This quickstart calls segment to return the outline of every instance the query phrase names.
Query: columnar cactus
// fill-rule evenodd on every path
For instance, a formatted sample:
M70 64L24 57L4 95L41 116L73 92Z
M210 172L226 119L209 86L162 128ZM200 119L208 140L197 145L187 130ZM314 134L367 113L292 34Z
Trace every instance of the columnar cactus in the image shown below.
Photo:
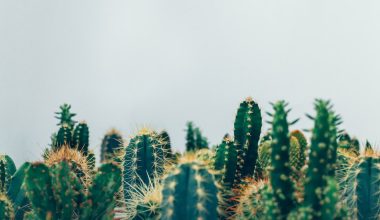
M12 159L7 155L0 155L0 192L6 193L9 187L10 181L12 176L16 171L16 167Z
M112 129L105 135L102 141L101 148L101 153L100 158L101 156L101 162L105 162L106 161L111 160L111 161L115 159L116 155L118 152L123 146L123 139L121 135L117 130L113 129Z
M155 178L162 175L164 169L165 161L165 151L159 135L155 132L148 129L142 129L136 136L131 139L128 145L125 149L125 153L123 162L124 174L123 172L124 184L124 196L127 201L130 197L130 189L135 187L141 184L148 184L151 178Z
M238 153L236 147L233 142L233 141L230 136L225 136L225 137L221 144L217 146L215 154L214 163L214 169L221 172L221 176L220 180L222 184L226 186L227 188L231 188L235 182L235 178L237 175L237 163L238 163L237 159Z
M166 131L162 131L159 135L160 140L161 139L163 146L163 147L165 150L165 158L169 159L173 159L174 156L173 153L171 146L171 143L169 135Z
M326 180L327 184L326 187L323 192L323 200L321 212L322 213L321 218L322 219L331 219L335 220L343 218L345 216L342 216L343 213L341 205L339 201L339 189L335 179L336 178L330 177Z
M54 150L58 150L59 149L64 145L70 146L71 148L72 142L72 131L70 127L66 124L63 124L60 128L57 134L56 142L56 146L55 146Z
M262 122L261 111L257 103L252 100L252 98L248 98L241 103L237 113L234 125L234 130L235 142L236 148L240 151L238 156L239 160L238 170L239 170L238 174L242 176L238 179L246 177L252 177L254 173L255 168L258 155L258 144L260 137Z
M380 217L380 157L375 154L371 155L366 155L361 157L350 167L345 180L342 184L344 183L342 193L342 199L348 208L349 216L351 216L355 219L363 220L366 219L379 219Z
M297 180L297 178L301 176L301 170L303 166L301 159L301 147L298 141L298 139L292 136L290 138L289 158L289 162L291 169L291 175L293 178L293 179Z
M299 130L295 130L291 132L291 136L296 138L297 139L300 146L300 153L298 165L298 168L302 168L306 163L306 159L307 147L308 143L306 138L303 133Z
M161 218L163 220L187 220L210 219L218 219L218 189L213 175L199 163L191 161L181 163L164 179L162 211Z
M13 220L14 218L14 211L11 203L7 197L4 193L0 192L0 219L5 220Z
M73 133L72 142L72 147L76 148L77 149L85 155L87 156L88 155L89 139L89 130L88 126L86 122L80 122L75 128Z
M293 184L290 178L291 172L290 161L289 157L290 149L289 131L287 118L288 112L285 108L287 104L283 101L279 101L273 105L274 110L275 112L273 117L272 128L272 134L273 142L272 140L271 163L270 181L274 194L274 198L278 207L276 210L272 210L277 219L286 219L291 210L295 207L294 188Z
M336 142L337 128L336 126L339 124L339 117L332 111L330 101L316 100L315 107L317 113L315 118L308 116L314 120L314 127L312 131L312 137L309 157L308 168L306 172L305 189L305 206L310 208L311 210L312 219L320 219L322 214L323 196L323 191L327 185L326 178L329 176L334 176L335 172L335 165L337 146L334 142Z
M187 128L186 133L187 131L186 138L186 151L189 152L194 151L196 150L195 137L194 129L192 121L187 123Z
M258 158L255 169L255 175L256 179L264 179L269 177L269 172L268 168L270 167L271 163L271 152L272 140L267 140L260 143L258 153Z
M38 219L50 219L54 220L65 219L81 219L85 220L98 219L110 219L113 215L112 210L114 206L114 197L121 184L121 170L114 164L105 164L100 167L98 172L92 181L92 184L86 193L75 174L70 170L70 166L68 162L64 161L50 168L42 163L35 163L31 165L26 174L25 179L25 186L28 197L31 203L33 212L29 216L34 216Z

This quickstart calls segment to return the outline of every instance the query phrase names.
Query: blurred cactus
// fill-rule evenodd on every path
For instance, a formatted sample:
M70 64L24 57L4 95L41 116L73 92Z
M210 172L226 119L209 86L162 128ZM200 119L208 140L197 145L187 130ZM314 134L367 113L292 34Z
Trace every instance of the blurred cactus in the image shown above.
M161 139L163 146L163 147L165 151L165 158L170 159L174 159L173 151L172 150L171 143L169 135L166 131L162 131L159 135L160 140Z
M86 122L80 122L75 128L73 133L72 142L72 146L81 152L86 156L88 155L89 141L89 130L88 126Z
M334 176L335 172L336 147L337 126L340 122L339 117L332 111L332 107L329 101L320 100L316 100L315 106L316 114L315 118L310 116L308 116L314 120L314 127L312 133L311 145L310 150L308 166L306 173L305 190L305 200L304 205L311 209L311 219L320 219L322 215L322 206L324 197L323 195L323 191L327 185L326 178L329 176Z
M14 212L13 207L11 203L7 197L4 193L0 192L0 219L5 220L13 220L14 218Z
M56 140L56 144L54 148L54 150L58 150L59 149L64 145L66 145L71 147L72 143L72 131L68 125L67 124L63 124L60 128L57 134Z
M10 183L11 178L12 176L16 171L16 167L12 159L7 155L0 155L0 193L6 193L8 190Z
M104 137L102 141L101 148L101 152L100 156L101 158L101 162L112 161L117 160L116 156L122 148L123 146L123 139L121 135L117 130L113 129L111 129Z
M195 145L197 150L200 149L208 149L208 142L206 137L203 137L202 133L201 132L200 128L195 128L194 133L195 131Z
M54 117L60 120L60 122L56 125L61 126L63 126L65 123L69 128L71 130L73 129L76 122L76 121L73 120L73 117L77 115L76 114L70 112L71 108L71 105L64 103L66 104L61 105L60 108L60 112L55 112L56 116Z
M255 102L250 97L243 101L240 105L236 117L234 125L234 139L236 147L238 151L238 170L237 175L239 175L239 179L246 177L251 177L253 176L258 156L258 144L260 137L262 122L261 111L257 103Z
M187 123L186 138L186 151L189 152L194 151L196 150L195 139L195 135L192 121Z
M205 168L200 164L191 160L185 160L178 165L164 180L164 184L162 192L163 198L161 220L180 220L185 219L189 220L206 219L218 219L218 201L219 203L218 195L219 195L217 186L213 175Z
M148 129L142 129L136 136L131 139L128 145L125 149L125 153L123 161L123 166L124 174L123 172L124 184L124 196L126 200L131 197L130 196L129 190L141 184L148 184L151 179L161 176L163 173L165 162L166 164L165 151L163 145L163 143L156 132Z
M339 148L351 153L354 155L358 156L360 153L360 145L359 141L355 138L351 138L351 137L348 133L344 133L339 136L339 140L338 144Z
M266 217L264 214L265 206L264 194L268 187L268 181L263 181L261 180L257 182L253 182L246 186L241 195L238 199L238 204L235 211L236 215L234 217L239 220L258 220L262 219Z
M221 144L217 146L214 159L214 169L221 172L220 179L221 183L228 188L231 188L235 183L237 175L237 162L238 164L237 158L238 154L237 149L233 142L233 141L229 135L228 135L226 136L225 136Z
M308 143L306 138L303 133L299 130L295 130L291 132L291 136L296 138L300 147L300 152L299 159L297 167L297 170L300 170L305 166L306 162L306 156Z
M271 165L270 180L271 184L274 194L275 203L277 204L277 208L273 212L275 219L286 219L288 215L292 210L295 207L294 188L293 184L290 178L291 173L290 160L290 152L291 154L290 146L289 131L287 117L289 111L285 109L287 105L284 101L279 101L273 105L274 111L273 119L272 124L272 134L273 142L272 140L271 159ZM296 152L297 156L299 153L299 146Z
M269 172L268 168L270 168L271 162L271 151L272 141L270 140L268 140L261 143L260 142L258 153L258 158L257 163L255 169L255 175L256 179L262 179L269 178Z
M95 219L109 219L113 217L114 197L121 184L121 170L115 164L105 164L100 167L98 172L92 181L92 183L87 192L85 192L79 180L74 173L70 170L70 166L69 162L64 161L49 168L49 167L42 163L35 163L31 165L26 174L25 179L25 186L27 194L32 206L33 213L28 214L30 219L33 215L39 219L73 219L77 218L86 220Z

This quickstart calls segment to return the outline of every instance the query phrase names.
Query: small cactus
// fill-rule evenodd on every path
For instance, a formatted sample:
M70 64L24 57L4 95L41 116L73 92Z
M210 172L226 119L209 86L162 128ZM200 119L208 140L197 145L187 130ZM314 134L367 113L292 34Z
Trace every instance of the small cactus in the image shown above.
M187 131L186 138L186 150L187 152L191 152L196 150L195 137L194 129L192 121L187 123L187 128L186 133Z
M73 120L73 117L77 115L76 114L70 112L71 107L72 106L65 103L66 104L61 105L60 108L60 112L55 112L56 116L54 117L60 120L60 122L56 125L61 126L63 126L65 123L71 130L73 129L76 122L76 121Z
M56 145L54 149L55 150L59 150L62 146L66 145L71 147L72 143L72 131L70 127L66 124L63 124L60 128L57 134L56 141Z
M86 156L88 155L89 139L89 130L88 126L86 122L80 122L75 128L73 133L72 142L72 146L81 152Z
M235 139L234 139L236 147L239 150L238 173L240 175L239 179L246 177L251 177L253 176L258 156L258 143L260 138L262 123L261 111L257 103L255 102L250 97L243 101L240 105L236 117L234 125L234 133Z
M16 167L12 159L7 155L0 155L0 192L6 193L9 187L11 177L16 171Z
M163 197L161 220L180 220L184 219L188 220L209 219L218 219L218 189L213 175L199 163L192 161L186 161L180 163L164 180L164 184L162 193Z
M159 137L161 140L163 144L163 147L165 151L165 158L169 159L170 160L174 159L173 151L172 150L170 138L168 132L164 131L162 131L159 135Z
M101 162L111 161L115 161L115 158L119 151L123 146L123 139L121 135L117 130L113 129L112 129L105 135L102 141L101 148L101 152L100 159L101 157Z
M306 162L306 156L308 143L306 138L303 133L299 130L295 130L291 132L291 136L297 139L298 142L300 147L300 151L299 160L297 163L298 163L297 168L298 169L300 170L301 169L305 166Z

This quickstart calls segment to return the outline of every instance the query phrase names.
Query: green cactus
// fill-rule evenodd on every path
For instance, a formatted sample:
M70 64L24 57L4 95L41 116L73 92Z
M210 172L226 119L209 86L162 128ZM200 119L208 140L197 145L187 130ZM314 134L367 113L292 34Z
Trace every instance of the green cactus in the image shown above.
M380 218L380 157L375 154L371 155L366 155L360 158L350 167L344 182L342 193L342 199L348 208L349 214L351 216L355 219L364 220L364 219L373 220Z
M60 128L57 134L56 145L54 149L54 150L58 150L59 149L63 146L65 145L70 146L72 145L72 132L70 128L67 124L63 124Z
M299 130L295 130L291 132L291 136L296 138L297 139L300 146L300 153L299 160L297 168L301 169L305 166L306 162L306 155L308 143L306 138L303 133Z
M77 149L81 152L86 156L88 155L89 139L89 130L88 126L86 122L80 122L75 128L73 133L72 142L72 146Z
M0 192L6 193L9 187L11 177L16 171L16 167L12 159L7 155L0 155Z
M170 159L170 160L174 159L173 151L172 151L170 138L168 133L166 131L162 131L159 135L160 140L161 139L163 146L163 147L165 150L165 158Z
M326 180L327 184L326 187L323 192L323 198L321 213L321 219L329 219L336 220L344 218L341 205L339 201L339 189L335 179L336 178L330 177Z
M323 195L323 191L327 185L326 178L329 176L334 176L335 172L335 164L337 147L336 140L337 126L339 123L339 117L332 111L332 107L329 101L320 100L316 100L315 107L317 113L315 118L308 116L314 120L314 129L313 127L309 159L308 168L306 172L305 189L305 206L311 209L311 219L320 219L322 214Z
M269 172L268 168L270 167L271 163L271 148L272 142L271 140L267 140L260 143L258 153L258 158L257 163L255 169L255 178L258 179L263 179L268 178L269 174Z
M115 161L117 155L119 151L123 146L123 139L121 135L117 130L113 129L112 129L105 135L102 141L101 148L101 153L100 158L101 156L101 162L110 161Z
M209 171L197 162L188 161L180 164L164 179L164 185L162 193L163 195L162 213L161 220L186 220L209 219L218 219L218 189L213 176Z
M228 188L230 188L234 185L236 176L237 176L237 163L238 163L237 159L238 153L235 145L234 145L233 141L230 136L225 136L225 137L221 144L217 146L214 159L214 169L221 172L220 180L222 184Z
M149 184L150 179L158 177L162 175L166 161L165 158L165 151L161 140L156 132L146 129L142 129L136 136L131 139L128 145L125 149L125 153L123 162L124 174L123 172L124 184L124 196L127 201L130 197L130 189L135 187L141 184Z
M195 145L197 150L202 149L208 149L208 143L207 138L203 137L202 133L201 132L200 128L196 128L194 129L195 137Z
M351 137L348 133L344 133L339 136L339 140L338 145L339 149L342 149L353 154L354 155L359 156L360 152L360 145L359 141L355 138L351 138Z
M276 219L285 219L295 206L294 189L293 183L290 178L291 173L290 160L290 144L288 123L287 119L288 111L285 109L287 104L283 101L279 101L273 105L274 110L275 112L273 117L272 128L272 137L271 164L270 180L271 184L274 194L274 198L278 208L272 211Z
M66 104L61 105L60 108L60 112L55 112L56 116L54 117L60 120L60 122L56 125L61 126L63 126L65 123L71 130L73 129L76 122L76 121L73 120L73 117L77 115L76 114L70 112L71 107L72 106L65 103Z
M29 202L26 196L26 193L24 188L23 185L26 172L29 168L31 163L27 162L26 162L19 168L11 178L9 188L7 194L10 199L12 202L15 212L15 219L22 219L23 216L26 211L29 211L29 205L28 207Z
M6 195L1 192L0 193L0 219L5 220L13 220L14 218L14 212L13 207L11 203L7 197Z
M294 180L296 180L300 177L302 172L301 170L303 166L302 162L301 161L301 147L299 143L297 138L291 136L290 139L289 157L289 161L291 169L291 175Z
M186 138L186 151L188 152L195 151L196 149L195 137L195 133L192 121L187 123L187 128L186 133L187 131Z
M250 97L241 103L237 113L234 125L234 129L235 143L237 149L239 153L238 158L238 175L242 175L238 178L251 177L253 176L258 156L258 144L260 137L262 122L261 111L257 103L255 102Z

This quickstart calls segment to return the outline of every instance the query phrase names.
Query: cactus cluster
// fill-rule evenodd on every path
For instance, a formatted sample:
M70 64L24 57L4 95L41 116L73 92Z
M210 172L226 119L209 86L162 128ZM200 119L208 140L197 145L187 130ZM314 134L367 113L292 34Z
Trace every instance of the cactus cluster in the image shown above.
M341 123L340 117L334 112L333 107L328 100L315 100L315 116L306 115L314 122L309 139L299 130L290 130L297 121L289 121L289 108L285 100L273 103L273 113L269 113L269 129L261 138L262 117L259 105L252 98L248 98L239 105L234 124L233 137L227 134L217 146L210 148L207 140L193 123L187 123L186 150L183 154L174 151L169 135L166 131L159 132L146 128L142 129L128 140L124 140L119 132L113 129L104 136L100 151L101 165L97 168L94 151L90 150L89 139L89 129L86 123L74 121L70 105L62 105L56 117L59 121L60 130L52 136L52 148L45 151L41 162L26 162L17 169L12 159L5 155L0 155L0 219L53 220L68 219L101 220L120 219L145 220L199 220L203 219L242 220L325 220L344 220L348 219L371 220L380 218L380 152L368 142L362 147L359 141L338 128Z

